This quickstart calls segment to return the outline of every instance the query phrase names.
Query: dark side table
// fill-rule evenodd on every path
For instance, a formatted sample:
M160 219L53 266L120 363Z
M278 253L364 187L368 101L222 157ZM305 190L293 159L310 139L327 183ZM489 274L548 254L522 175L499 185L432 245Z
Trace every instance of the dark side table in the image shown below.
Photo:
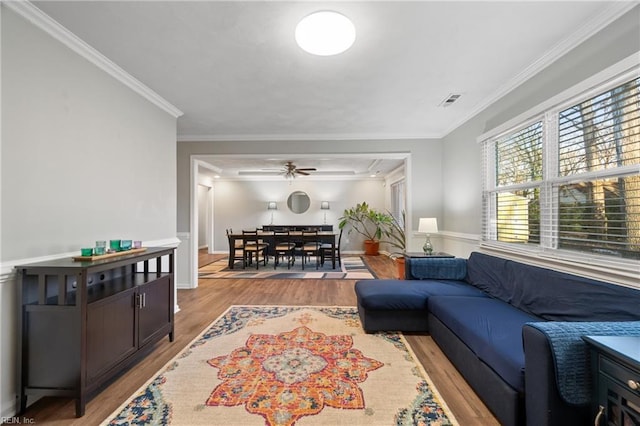
M595 425L635 426L640 424L640 336L584 336L583 340L589 345L591 354L592 384L592 410Z
M426 254L423 252L404 252L404 257L409 258L454 258L455 256L447 253L441 252L435 252L431 254Z

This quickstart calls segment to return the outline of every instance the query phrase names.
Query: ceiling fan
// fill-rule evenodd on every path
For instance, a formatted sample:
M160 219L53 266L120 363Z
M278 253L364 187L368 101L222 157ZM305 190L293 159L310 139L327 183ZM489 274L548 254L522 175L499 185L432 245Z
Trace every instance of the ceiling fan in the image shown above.
M282 174L288 179L292 179L296 177L296 175L304 175L306 176L311 174L307 172L316 171L316 168L297 168L293 162L289 161L284 165L284 170Z

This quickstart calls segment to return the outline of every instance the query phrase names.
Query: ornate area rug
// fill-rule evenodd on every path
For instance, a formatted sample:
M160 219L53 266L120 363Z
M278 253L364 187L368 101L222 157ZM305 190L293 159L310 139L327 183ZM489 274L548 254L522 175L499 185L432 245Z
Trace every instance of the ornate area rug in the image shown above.
M228 269L228 258L225 258L199 268L199 279L215 278L218 279L222 278L241 279L247 278L254 279L352 279L356 280L367 279L372 279L376 277L369 269L360 256L352 256L348 257L342 256L342 265L341 269L336 262L336 269L331 269L331 262L325 262L325 265L316 270L315 265L315 261L313 257L310 263L305 265L305 271L302 270L300 258L288 270L286 264L280 264L275 270L273 266L273 259L264 267L261 263L258 270L255 269L255 265L242 270L242 262L235 263L234 269Z
M232 306L185 349L107 419L102 425L283 425L458 425L403 337L396 333L364 334L354 307Z

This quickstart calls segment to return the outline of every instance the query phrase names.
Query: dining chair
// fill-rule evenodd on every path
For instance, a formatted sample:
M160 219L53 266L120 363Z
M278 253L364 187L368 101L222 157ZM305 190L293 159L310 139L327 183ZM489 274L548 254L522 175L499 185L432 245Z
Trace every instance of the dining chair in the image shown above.
M302 269L305 270L305 264L312 254L316 259L316 269L320 268L319 267L320 261L320 250L321 242L319 239L317 230L312 231L302 231L302 242L301 251Z
M265 267L266 265L268 256L267 252L269 245L260 238L257 230L250 231L246 230L243 230L243 248L245 253L243 265L245 269L248 262L250 265L255 254L256 269L259 269L260 255L262 255L262 260Z
M287 267L289 270L295 261L295 249L296 245L291 239L289 231L274 231L274 270L278 266L280 259L286 257L287 263Z
M333 255L338 259L338 264L341 268L341 252L340 254L341 241L343 233L343 229L341 229L339 235L338 239L337 244L333 245L329 243L322 243L320 247L321 259L321 265L324 265L325 260L328 256L330 259Z
M236 260L242 260L244 266L245 258L246 254L244 250L244 245L242 240L234 239L234 241L232 242L231 234L233 234L233 230L230 228L226 230L229 246L231 248L233 243L233 251L231 249L229 253L233 253L232 258L230 265L234 264Z

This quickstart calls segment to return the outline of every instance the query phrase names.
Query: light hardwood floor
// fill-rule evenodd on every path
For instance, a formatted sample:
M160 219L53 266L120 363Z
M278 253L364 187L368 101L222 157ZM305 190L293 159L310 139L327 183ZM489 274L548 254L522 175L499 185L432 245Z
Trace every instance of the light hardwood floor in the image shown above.
M175 340L170 344L167 338L158 343L151 354L100 392L87 404L85 416L76 420L74 400L66 398L43 398L27 409L23 416L38 424L83 425L95 425L101 422L171 359L175 356L205 328L231 305L328 305L355 306L356 300L353 288L355 281L343 280L284 280L209 279L200 281L198 288L191 290L178 290L178 302L180 310L175 317ZM446 403L461 425L495 425L499 424L429 336L411 335L406 338ZM386 256L368 256L367 261L379 278L393 278L395 273L395 264ZM199 261L202 266L221 256L201 252Z

